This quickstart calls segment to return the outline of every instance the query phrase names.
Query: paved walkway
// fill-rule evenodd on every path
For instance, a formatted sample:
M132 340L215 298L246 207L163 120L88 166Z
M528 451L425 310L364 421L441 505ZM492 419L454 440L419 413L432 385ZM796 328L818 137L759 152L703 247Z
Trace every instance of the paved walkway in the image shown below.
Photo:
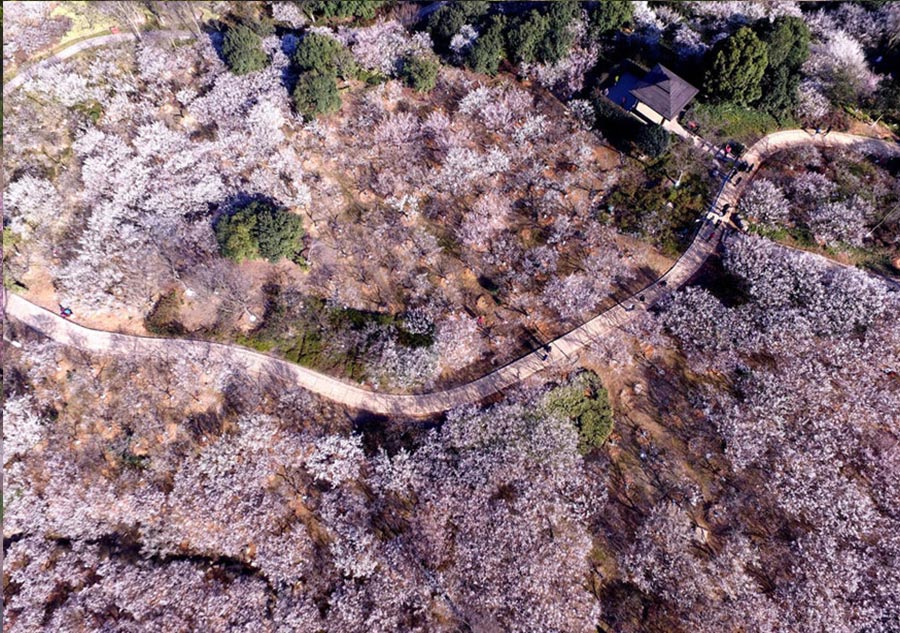
M444 391L418 395L404 395L376 393L339 379L240 346L190 340L153 338L90 329L63 318L13 293L6 296L6 314L20 321L59 343L90 352L133 355L137 356L188 353L238 364L254 375L275 377L352 408L371 411L375 413L425 416L480 401L550 367L576 362L583 349L630 321L673 289L682 285L696 272L716 246L721 235L721 227L705 239L696 239L671 269L658 280L636 295L604 312L581 326L547 344L544 353L533 352L470 383Z
M827 134L816 134L812 131L797 129L772 133L752 145L739 159L751 166L750 171L737 173L734 178L727 183L719 199L720 210L729 204L728 219L736 209L738 201L762 163L772 155L783 150L806 145L828 148L851 148L864 153L883 155L900 155L900 144L893 141L878 139L839 132L831 132Z
M197 354L243 366L246 371L255 375L275 377L352 408L383 414L426 416L480 401L516 384L549 367L575 363L582 351L596 341L632 320L662 298L690 280L717 246L744 189L761 162L776 151L805 144L827 147L852 147L878 153L897 152L900 148L894 143L840 133L814 136L801 129L771 134L752 146L743 157L753 168L739 179L726 181L711 205L713 212L731 205L719 222L705 217L694 240L669 271L647 287L542 348L467 384L444 391L415 395L387 394L373 392L339 379L240 346L183 339L165 339L122 334L86 328L30 302L18 295L4 293L5 313L60 343L91 352L136 355L159 355L177 352ZM134 38L126 34L82 41L75 52L64 51L56 57L63 59L90 47ZM44 61L55 63L53 58Z

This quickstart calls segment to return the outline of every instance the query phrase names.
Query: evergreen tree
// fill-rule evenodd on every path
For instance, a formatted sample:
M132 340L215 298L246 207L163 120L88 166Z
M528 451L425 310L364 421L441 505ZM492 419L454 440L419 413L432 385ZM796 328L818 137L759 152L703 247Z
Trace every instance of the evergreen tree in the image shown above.
M474 71L493 75L497 73L500 62L505 58L504 39L504 29L507 21L501 16L494 16L486 30L478 38L469 53L468 64Z
M261 46L261 39L255 32L243 25L239 25L230 29L225 36L222 50L226 63L231 71L238 76L264 69L268 63L268 58Z
M300 71L313 71L323 75L334 76L341 74L340 69L347 64L346 50L341 43L329 36L315 32L310 32L303 39L297 47L292 60Z
M554 63L560 60L568 54L574 41L574 36L570 28L571 23L577 16L580 10L580 3L576 0L560 0L552 4L547 14L548 20L548 29L538 48L538 54L540 61L548 63Z
M638 149L643 153L653 158L660 156L667 150L670 140L669 133L662 126L654 124L648 124L640 127L634 142Z
M534 9L521 19L517 20L513 27L508 30L507 39L510 57L517 62L531 63L537 61L538 47L545 37L549 28L549 17Z
M771 23L765 23L760 30L760 37L767 47L768 66L761 83L762 95L759 102L762 107L776 116L793 110L797 103L797 91L800 79L800 68L809 56L810 32L804 21L800 18L789 16L780 16Z
M322 18L326 19L351 17L369 20L374 18L379 8L384 4L384 0L305 0L303 7L316 19Z
M437 61L426 57L419 56L415 56L405 59L402 70L402 74L408 85L419 92L429 92L435 87L440 65Z
M767 47L749 27L743 27L717 45L712 54L713 60L711 66L707 69L705 81L705 91L713 99L719 101L729 101L742 105L747 105L759 99L762 93L761 86L762 79L768 64Z
M300 77L293 93L293 100L296 111L307 119L312 119L322 114L328 114L338 111L341 106L341 100L335 78L332 76L315 72L307 72Z
M221 254L236 261L250 260L264 258L274 263L282 258L295 258L300 248L300 241L303 235L302 221L299 216L277 208L263 202L255 201L227 216L221 218L215 227L215 231Z
M605 0L596 4L589 12L589 27L591 36L596 38L607 35L620 29L631 21L633 14L633 4L627 0Z
M463 2L451 2L443 5L428 17L428 30L438 48L446 51L453 36L459 32L463 25L476 23L480 17L486 13L489 8L489 3L483 0L475 0Z

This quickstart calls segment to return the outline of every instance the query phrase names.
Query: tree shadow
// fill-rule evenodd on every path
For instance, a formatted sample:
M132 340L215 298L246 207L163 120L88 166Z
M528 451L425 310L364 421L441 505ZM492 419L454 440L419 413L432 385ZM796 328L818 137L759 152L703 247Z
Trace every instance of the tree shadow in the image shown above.
M445 414L440 414L423 419L406 418L397 416L394 417L362 411L346 414L354 431L362 436L363 447L366 454L372 456L382 449L391 457L403 449L411 451L421 444L422 437L429 431L440 426L446 418Z

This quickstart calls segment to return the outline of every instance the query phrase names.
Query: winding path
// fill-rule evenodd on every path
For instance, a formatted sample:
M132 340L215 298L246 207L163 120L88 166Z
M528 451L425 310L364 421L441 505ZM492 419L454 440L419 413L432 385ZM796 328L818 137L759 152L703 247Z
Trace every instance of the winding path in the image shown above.
M70 58L86 50L112 44L135 40L136 36L130 32L125 32L91 37L74 43L43 60L39 61L20 69L18 73L8 81L3 83L3 96L6 96L15 90L40 70ZM149 41L156 41L190 39L196 36L192 32L180 30L157 30L142 33L142 39Z
M659 300L690 280L717 247L740 197L759 165L773 153L795 146L849 147L880 154L900 154L900 147L896 143L843 133L814 135L803 130L789 130L768 135L748 149L743 158L751 166L751 170L724 181L690 246L664 275L640 291L543 347L464 385L443 391L413 395L376 393L359 386L241 346L185 339L162 339L94 330L65 319L17 295L4 293L5 313L59 343L90 352L135 355L154 355L189 354L241 366L247 372L262 377L272 377L297 386L349 407L381 414L425 416L481 401L549 367L576 363L582 351L596 341L629 322ZM114 41L133 39L130 35L123 34L81 41L71 54L68 49L28 70L11 89L19 85L42 64L64 59L84 49ZM181 32L166 36L191 36ZM6 94L11 82L3 87Z

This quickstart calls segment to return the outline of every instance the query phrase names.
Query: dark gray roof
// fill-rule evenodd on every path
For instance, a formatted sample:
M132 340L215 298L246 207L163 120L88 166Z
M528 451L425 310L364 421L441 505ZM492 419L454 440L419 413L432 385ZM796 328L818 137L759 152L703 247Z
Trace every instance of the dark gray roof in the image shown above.
M657 63L643 78L634 89L630 91L633 96L667 119L674 119L694 96L700 91L668 69Z

